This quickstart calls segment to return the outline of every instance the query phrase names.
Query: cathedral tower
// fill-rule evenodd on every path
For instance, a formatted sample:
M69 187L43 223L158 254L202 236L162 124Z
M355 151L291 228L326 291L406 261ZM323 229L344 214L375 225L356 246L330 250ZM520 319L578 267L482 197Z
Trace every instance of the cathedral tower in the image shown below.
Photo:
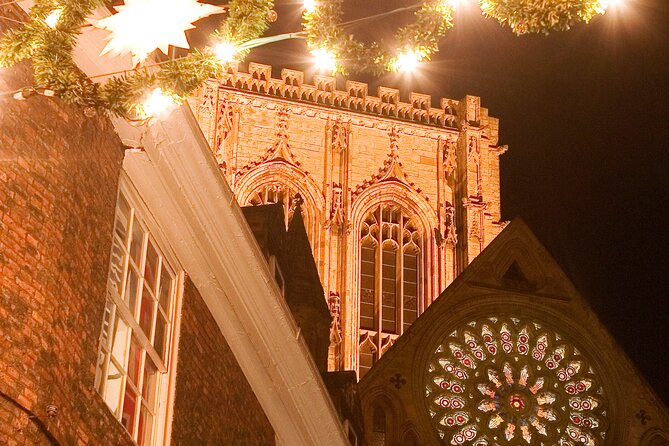
M347 80L344 91L337 90L335 77L315 75L313 85L305 83L303 72L283 69L279 80L271 77L271 66L250 63L248 74L233 70L218 80L210 80L201 91L193 108L224 175L242 206L272 203L283 203L286 225L299 204L333 318L328 368L332 370L354 369L362 376L371 366L501 230L499 186L499 157L506 149L498 144L498 120L489 116L478 97L468 96L461 100L441 99L437 108L432 106L429 95L410 93L408 102L401 102L399 90L380 86L376 97L368 94L367 84Z

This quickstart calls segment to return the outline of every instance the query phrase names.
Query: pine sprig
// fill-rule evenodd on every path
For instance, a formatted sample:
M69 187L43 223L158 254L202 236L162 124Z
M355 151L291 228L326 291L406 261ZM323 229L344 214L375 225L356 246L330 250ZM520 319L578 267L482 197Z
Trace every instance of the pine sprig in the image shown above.
M103 0L36 0L30 11L28 20L18 27L6 31L0 38L0 66L8 67L28 58L32 61L35 86L51 90L67 103L87 107L93 107L102 112L133 119L142 117L142 102L148 93L159 87L177 101L183 101L208 78L219 76L224 68L211 51L195 50L186 56L160 64L152 69L140 68L119 76L115 76L101 84L95 83L76 66L73 59L73 51L86 19L95 8L106 5ZM262 36L268 27L267 17L273 6L273 0L232 0L228 8L228 17L212 35L212 39L240 44ZM59 19L53 29L44 21L56 9L59 13ZM248 51L239 51L243 57Z
M576 24L582 22L587 23L597 14L602 14L606 11L600 0L553 0L549 1L541 0L480 0L480 6L484 15L497 19L503 25L507 25L518 35L530 33L539 33L548 34L552 31L566 31Z
M312 11L306 12L303 16L303 26L307 36L307 44L311 51L324 48L335 53L339 64L337 70L343 73L354 72L370 72L378 75L392 69L394 62L399 54L410 50L416 52L426 59L438 51L438 42L453 25L452 16L453 10L438 0L425 3L415 14L415 22L398 30L394 40L394 46L389 49L383 47L377 42L366 45L345 34L341 27L342 15L342 0L324 0Z

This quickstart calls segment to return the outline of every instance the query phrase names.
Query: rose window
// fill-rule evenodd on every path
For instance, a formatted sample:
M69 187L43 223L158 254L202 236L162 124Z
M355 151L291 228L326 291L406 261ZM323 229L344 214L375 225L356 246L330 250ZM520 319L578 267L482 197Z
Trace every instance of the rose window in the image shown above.
M505 319L492 317L464 325L449 335L436 350L430 362L426 392L430 414L446 444L458 445L491 446L539 445L544 446L602 446L607 426L605 396L597 375L581 352L558 334L534 322L525 322L515 318Z

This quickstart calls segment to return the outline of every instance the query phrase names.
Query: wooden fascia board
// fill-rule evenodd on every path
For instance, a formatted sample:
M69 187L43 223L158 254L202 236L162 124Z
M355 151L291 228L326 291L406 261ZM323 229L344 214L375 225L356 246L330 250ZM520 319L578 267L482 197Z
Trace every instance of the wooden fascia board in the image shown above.
M303 341L299 337L297 328L247 224L233 194L217 167L190 109L184 105L165 119L154 123L138 135L122 121L116 122L117 128L128 138L142 141L143 150L128 150L124 163L124 169L168 237L173 249L202 296L234 354L281 442L286 445L344 445L348 443L329 395Z

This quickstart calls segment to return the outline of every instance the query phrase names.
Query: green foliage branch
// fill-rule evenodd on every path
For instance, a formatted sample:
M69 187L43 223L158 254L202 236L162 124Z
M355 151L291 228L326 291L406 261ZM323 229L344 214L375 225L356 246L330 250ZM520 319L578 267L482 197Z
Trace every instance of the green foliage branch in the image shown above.
M398 55L403 52L412 51L427 59L438 50L439 41L453 25L453 9L442 0L430 0L422 4L414 15L414 22L397 30L394 39L394 45L389 49L376 42L367 45L346 34L342 26L343 0L321 0L314 9L303 14L303 23L308 47L311 51L322 49L331 52L337 60L337 71L344 73L353 72L368 72L379 74L393 70Z
M602 14L606 11L601 0L480 0L480 8L485 16L495 18L503 25L507 25L518 35L530 33L540 33L547 34L552 31L566 31L576 24L582 22L587 23L597 14Z
M150 66L143 66L114 77L102 83L96 83L78 68L73 59L73 51L86 19L95 8L107 6L104 0L36 0L27 20L22 24L5 32L0 39L0 66L8 67L25 60L31 59L34 75L34 82L37 87L52 90L67 103L91 108L131 119L141 118L143 114L142 103L148 92L159 87L177 101L183 101L200 85L209 78L218 76L225 68L211 50L194 50L186 56ZM228 17L212 35L213 40L222 40L237 45L262 36L269 26L267 18L273 6L273 0L231 0L228 6ZM52 29L45 21L46 17L58 8L61 12L56 26ZM238 52L237 56L242 59L248 52L248 48Z

